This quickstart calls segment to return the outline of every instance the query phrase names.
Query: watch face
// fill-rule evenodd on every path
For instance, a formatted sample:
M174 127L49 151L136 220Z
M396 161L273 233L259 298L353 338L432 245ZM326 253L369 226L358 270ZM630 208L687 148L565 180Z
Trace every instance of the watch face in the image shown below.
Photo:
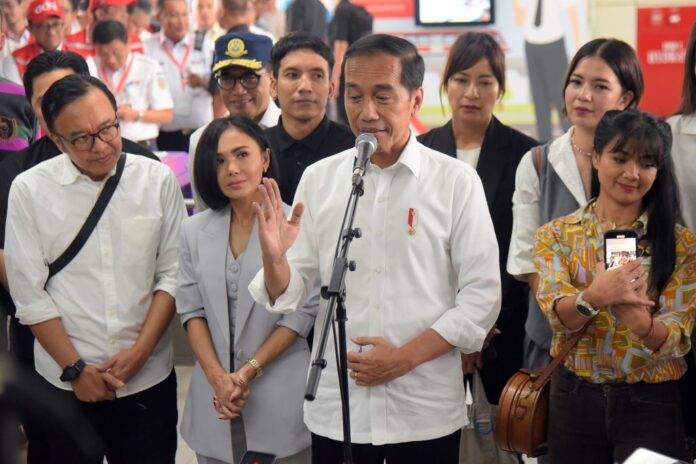
M576 307L577 311L583 315L587 317L593 316L592 315L592 311L584 305L580 304L577 304Z

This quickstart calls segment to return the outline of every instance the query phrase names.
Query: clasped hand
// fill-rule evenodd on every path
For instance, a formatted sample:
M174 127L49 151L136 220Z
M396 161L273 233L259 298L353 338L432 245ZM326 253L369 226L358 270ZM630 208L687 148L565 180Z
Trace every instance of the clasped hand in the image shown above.
M612 314L626 327L641 337L646 336L650 329L650 309L656 304L649 297L647 292L648 286L647 274L643 270L641 260L637 259L617 268L606 270L603 265L598 264L594 280L590 287L592 298L591 302L596 306L609 308Z
M351 337L352 342L360 346L372 345L372 348L365 352L350 351L347 355L350 377L355 380L358 386L374 386L387 383L406 374L411 370L410 363L401 354L400 350L382 337Z
M214 390L213 405L218 414L218 419L225 420L238 418L246 404L246 401L250 393L247 383L238 373L234 372L216 376L212 384Z

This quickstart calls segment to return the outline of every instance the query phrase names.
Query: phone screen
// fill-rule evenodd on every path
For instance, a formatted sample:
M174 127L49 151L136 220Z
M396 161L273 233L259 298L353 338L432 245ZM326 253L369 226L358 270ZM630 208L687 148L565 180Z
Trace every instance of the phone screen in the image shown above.
M634 233L628 233L624 234L619 232L611 234L611 236L605 236L605 263L607 269L615 268L625 264L637 258L637 238Z

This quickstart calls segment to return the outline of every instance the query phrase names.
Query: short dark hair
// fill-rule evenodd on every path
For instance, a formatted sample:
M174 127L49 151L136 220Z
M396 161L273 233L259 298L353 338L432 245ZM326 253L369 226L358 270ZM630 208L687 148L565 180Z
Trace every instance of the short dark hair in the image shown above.
M40 75L60 69L72 69L76 74L89 75L89 69L85 59L76 53L69 51L52 50L40 54L30 61L23 76L23 83L26 97L30 103L33 95L33 82Z
M505 86L506 80L505 73L506 69L505 60L505 56L499 44L493 36L484 32L466 32L459 36L451 47L448 56L443 73L441 85L441 91L445 90L448 82L453 75L472 67L482 59L486 59L490 66L494 76L498 82L501 96L505 91Z
M110 43L115 40L118 40L124 43L128 44L128 33L125 26L121 22L112 20L107 20L103 21L98 21L93 29L92 36L92 40L94 44L105 45Z
M248 0L221 0L221 5L224 10L229 14L237 16L241 16L247 13L248 9Z
M411 93L422 86L424 77L425 68L423 58L412 43L402 38L386 34L373 34L362 37L351 45L346 52L343 65L345 73L345 66L349 59L364 56L373 56L381 53L393 56L399 58L401 63L401 72L400 81L403 86Z
M630 90L633 94L633 99L628 103L627 108L636 108L640 101L644 90L644 82L639 60L633 48L625 42L617 39L598 38L584 44L576 53L569 64L564 81L562 98L565 102L565 91L569 84L572 75L581 60L588 57L598 57L605 62L616 76L622 88L624 94ZM563 114L567 116L567 109L563 108Z
M271 49L270 60L273 76L277 78L282 60L290 53L299 50L309 50L315 53L321 57L327 62L329 77L330 77L334 64L334 57L332 52L325 42L315 35L299 31L301 32L292 32L279 39Z
M89 75L73 74L64 77L52 84L46 92L42 100L41 108L48 130L53 133L55 128L55 121L64 107L82 97L86 95L95 88L103 92L109 100L115 112L117 111L117 106L116 101L113 95L102 81L95 77Z
M644 238L649 244L651 263L648 282L651 297L655 299L664 289L675 267L676 255L675 226L681 216L680 204L672 159L670 155L672 136L670 126L664 121L648 113L633 109L628 109L623 111L615 110L606 111L595 130L594 149L599 156L606 149L613 153L626 153L639 159L651 161L657 168L657 174L653 184L642 200L642 206L648 214L648 223Z
M690 115L696 112L696 77L694 74L696 63L696 23L692 27L689 38L685 57L683 83L680 104L677 113L685 115Z
M128 14L132 14L135 10L140 10L148 14L152 12L152 5L149 0L137 0L127 6L127 10Z
M220 189L217 178L217 164L218 142L223 133L229 129L233 128L247 135L257 143L262 153L271 147L262 129L252 120L243 116L229 116L213 120L204 130L196 148L194 164L194 183L203 201L213 210L219 210L229 204L229 200ZM276 162L271 151L267 170L262 176L278 180Z

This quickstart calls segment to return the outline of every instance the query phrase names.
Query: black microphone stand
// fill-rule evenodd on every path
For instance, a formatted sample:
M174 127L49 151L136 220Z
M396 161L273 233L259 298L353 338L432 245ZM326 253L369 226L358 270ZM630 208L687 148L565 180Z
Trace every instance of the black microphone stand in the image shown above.
M357 267L355 261L348 261L347 256L349 248L353 238L360 238L362 230L353 227L358 199L364 194L363 178L361 173L355 173L352 180L353 185L344 216L340 234L338 239L330 282L328 286L322 287L321 292L322 297L328 300L326 317L324 321L315 358L311 365L305 396L306 400L311 401L315 399L321 372L328 364L324 358L329 331L332 326L334 311L338 329L338 372L342 406L342 415L344 442L344 464L353 464L351 441L349 397L348 391L347 344L345 327L347 319L345 303L346 292L345 287L346 270L354 271Z

